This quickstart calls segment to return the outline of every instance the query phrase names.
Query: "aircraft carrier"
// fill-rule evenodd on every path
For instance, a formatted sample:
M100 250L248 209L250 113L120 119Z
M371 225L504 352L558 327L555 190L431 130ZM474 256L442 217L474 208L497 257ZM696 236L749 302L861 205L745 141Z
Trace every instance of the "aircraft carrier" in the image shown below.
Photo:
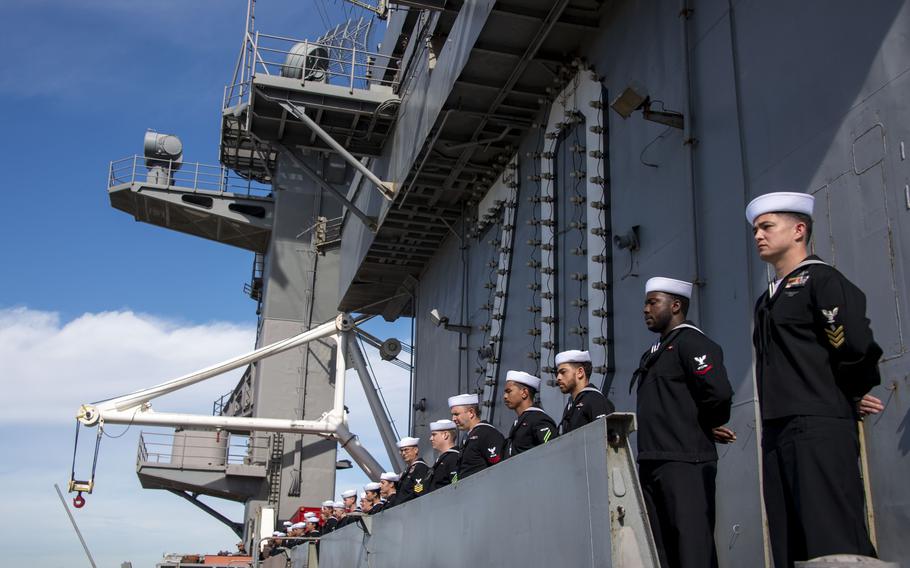
M361 15L312 38L285 37L257 27L254 14L270 4L250 5L235 71L225 78L219 165L185 162L177 133L148 133L144 155L111 162L108 187L112 206L144 222L249 250L253 258L248 292L259 308L258 349L327 324L329 334L269 357L253 356L235 390L205 420L176 422L172 448L163 457L141 442L137 472L144 487L168 490L203 506L199 495L244 502L244 519L221 519L253 547L302 505L317 505L334 491L338 447L346 436L317 426L337 404L337 363L358 369L391 462L397 464L389 418L358 345L399 363L412 374L410 434L427 441L429 422L448 416L447 395L479 392L485 418L506 433L514 417L501 401L505 371L516 368L542 377L541 407L558 418L565 402L554 381L554 355L563 349L588 349L594 360L594 380L622 412L635 411L629 380L652 336L641 321L646 278L662 274L696 283L690 317L722 346L735 395L730 426L739 434L736 443L719 449L716 539L721 567L772 566L761 501L760 436L751 339L753 301L766 289L770 274L755 252L743 208L755 195L784 189L816 196L814 250L864 290L876 339L884 350L881 386L872 391L887 407L864 423L862 457L869 529L882 559L910 563L910 396L908 257L910 253L910 7L906 1L606 0L363 0ZM471 478L322 538L320 566L657 566L634 472L634 420L622 413L496 466ZM402 344L364 334L356 318L412 321L414 335ZM261 429L236 425L263 419L307 422L307 428ZM238 458L225 449L226 439L248 435L249 450ZM375 478L375 461L363 447L356 461ZM336 332L348 342L323 339Z

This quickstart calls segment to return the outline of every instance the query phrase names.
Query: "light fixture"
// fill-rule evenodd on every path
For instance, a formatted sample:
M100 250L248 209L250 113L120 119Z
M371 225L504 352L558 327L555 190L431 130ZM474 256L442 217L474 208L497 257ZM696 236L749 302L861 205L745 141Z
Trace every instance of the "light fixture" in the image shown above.
M641 110L644 119L653 122L679 129L684 129L684 116L678 112L663 110L651 110L652 101L644 88L636 83L630 83L610 105L615 112L625 119L637 110Z
M347 459L336 460L336 470L341 470L350 469L354 466L351 461Z
M435 326L440 327L448 331L453 331L458 333L467 334L471 333L471 327L466 325L454 324L450 324L447 316L441 314L438 309L435 308L429 311L429 317Z
M628 232L623 235L614 235L614 244L621 249L628 249L631 251L635 251L639 250L640 244L640 238L639 236L640 226L636 225L631 228Z
M149 129L144 136L143 150L148 172L146 182L163 185L169 185L173 183L175 173L182 166L183 149L182 142L177 136L160 133Z

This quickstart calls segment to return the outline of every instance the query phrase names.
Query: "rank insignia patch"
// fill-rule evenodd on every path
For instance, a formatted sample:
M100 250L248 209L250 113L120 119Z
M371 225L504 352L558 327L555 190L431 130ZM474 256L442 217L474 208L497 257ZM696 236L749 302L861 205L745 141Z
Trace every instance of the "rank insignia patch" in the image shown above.
M834 348L839 348L845 341L845 336L844 329L843 325L836 326L832 325L830 329L825 329L826 334L829 342Z
M695 374L702 376L709 372L714 366L707 362L708 354L703 354L705 355L693 357L696 364Z
M835 307L830 310L822 309L821 310L822 315L826 318L826 323L833 326L836 322L834 321L838 314L839 308L835 306Z
M422 483L422 478L415 480L414 491L416 493L422 493L424 489L424 487Z

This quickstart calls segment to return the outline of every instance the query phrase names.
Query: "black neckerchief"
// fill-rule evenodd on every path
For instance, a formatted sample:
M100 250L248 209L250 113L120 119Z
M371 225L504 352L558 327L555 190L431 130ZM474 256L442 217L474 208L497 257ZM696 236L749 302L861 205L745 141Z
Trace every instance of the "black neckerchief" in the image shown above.
M701 330L689 322L683 322L671 330L666 337L658 341L656 344L652 345L650 354L644 358L639 367L633 374L629 388L629 393L631 393L637 382L643 379L646 374L672 342L684 329L693 329L702 334Z

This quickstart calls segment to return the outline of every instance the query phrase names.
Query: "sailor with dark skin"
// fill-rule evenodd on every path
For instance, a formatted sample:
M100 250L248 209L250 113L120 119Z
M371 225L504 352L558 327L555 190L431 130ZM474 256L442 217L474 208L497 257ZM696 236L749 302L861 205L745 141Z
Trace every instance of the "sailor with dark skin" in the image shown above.
M463 479L481 470L496 464L502 459L502 448L504 441L502 434L490 424L481 420L479 406L479 397L475 394L463 394L448 398L448 402L452 416L452 421L463 431L467 433L460 449L459 463L456 481Z
M569 350L556 355L555 362L557 369L557 385L562 393L570 395L559 426L559 434L565 434L611 413L615 410L614 406L600 390L590 384L590 377L593 370L590 355L587 351Z
M430 441L431 445L438 455L432 469L429 490L432 491L445 486L451 484L457 475L460 452L455 447L457 440L457 427L453 421L445 419L430 423Z
M541 382L539 378L524 372L509 370L507 374L503 395L505 406L514 411L517 416L512 426L503 450L505 459L547 442L556 437L557 431L555 423L544 411L533 404Z
M716 462L718 458L714 444L715 440L735 436L728 428L716 435L712 430L720 427L729 420L733 392L725 371L722 349L685 318L693 285L680 280L658 277L647 281L644 308L644 321L649 330L659 335L659 340L644 352L629 389L637 387L638 445L639 478L661 565L673 568L716 568L718 561L714 539Z
M419 439L415 437L404 437L397 443L400 454L406 465L405 471L401 474L398 486L398 494L394 504L401 504L424 494L428 491L430 472L430 468L419 455Z
M753 338L756 354L756 376L762 421L763 489L774 564L779 568L793 566L795 562L832 554L876 555L865 524L864 493L859 470L859 442L856 419L884 410L880 400L867 392L880 383L878 363L883 351L875 342L866 313L866 296L842 274L807 250L812 235L813 196L801 193L779 192L759 196L745 209L759 257L774 269L774 280L756 302Z

